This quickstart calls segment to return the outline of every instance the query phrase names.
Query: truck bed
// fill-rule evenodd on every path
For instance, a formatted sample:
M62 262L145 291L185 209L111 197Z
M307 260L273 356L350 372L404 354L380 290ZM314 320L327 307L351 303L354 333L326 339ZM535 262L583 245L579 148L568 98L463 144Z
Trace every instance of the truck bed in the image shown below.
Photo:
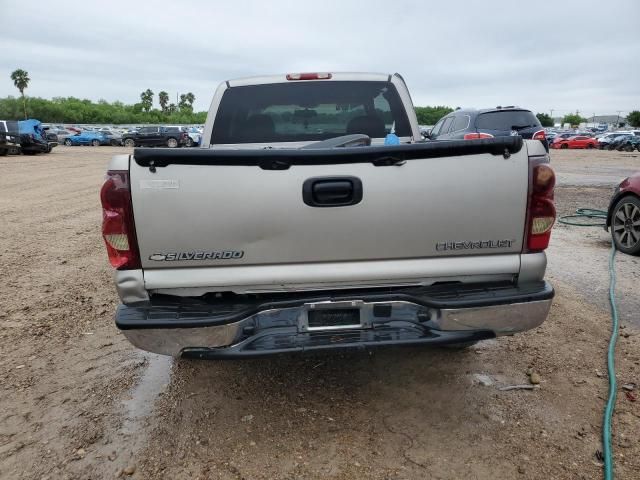
M370 286L425 285L446 281L480 281L509 279L518 274L524 233L528 180L528 156L526 143L518 136L469 141L429 142L408 145L320 149L205 149L188 151L172 149L136 149L130 160L132 204L146 287L161 293L189 295L220 291L254 292ZM314 185L328 186L328 192L319 191L330 204L314 204ZM353 196L343 205L334 204L335 195Z

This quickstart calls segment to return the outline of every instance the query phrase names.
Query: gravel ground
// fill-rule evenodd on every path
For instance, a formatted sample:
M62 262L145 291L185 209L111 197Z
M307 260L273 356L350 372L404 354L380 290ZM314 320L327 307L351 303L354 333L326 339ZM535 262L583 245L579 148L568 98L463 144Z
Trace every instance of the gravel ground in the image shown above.
M119 475L142 479L295 479L299 478L366 479L460 478L601 479L601 466L595 453L600 449L600 426L607 385L605 358L610 322L606 297L609 236L604 230L556 226L549 252L549 277L558 291L549 319L540 329L513 337L487 341L465 352L416 349L386 350L368 354L274 358L227 362L176 361L135 351L116 330L111 319L117 300L99 231L100 215L98 192L109 156L126 150L108 147L59 147L49 156L0 158L0 276L0 385L0 479L111 479ZM639 154L591 151L552 151L552 163L558 173L557 201L559 214L569 213L578 206L605 208L616 181L640 167ZM618 254L619 302L623 321L617 354L619 383L640 383L638 259ZM640 404L619 391L614 424L616 479L637 479L640 468ZM540 387L532 391L499 391L499 386L525 383L530 370L540 375Z

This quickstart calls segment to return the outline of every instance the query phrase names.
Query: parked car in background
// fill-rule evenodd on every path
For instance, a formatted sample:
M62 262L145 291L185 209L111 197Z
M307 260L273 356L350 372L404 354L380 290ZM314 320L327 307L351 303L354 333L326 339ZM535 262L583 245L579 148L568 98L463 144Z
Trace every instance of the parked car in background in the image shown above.
M613 138L607 143L602 146L603 149L612 150L616 150L618 146L619 142L620 143L627 138L632 135L632 134L628 132L624 132L619 134Z
M433 125L419 125L419 128L422 138L425 139L429 138L429 135L433 127Z
M617 249L624 253L635 255L640 255L640 172L637 173L623 180L616 189L609 206L605 230L610 229L613 241Z
M549 145L553 142L555 138L558 134L557 132L551 132L547 131L545 134L547 141Z
M185 146L190 147L200 146L202 136L200 131L196 127L180 126L167 126L166 128L171 130L178 129L187 134L188 136L186 140Z
M122 134L114 130L104 130L104 129L99 131L102 133L110 139L109 145L114 146L121 146L122 144Z
M636 148L640 153L640 136L632 135L627 136L619 137L620 141L616 141L616 150L620 151L624 151L631 152Z
M93 146L111 145L112 138L106 135L102 132L84 131L73 136L67 137L63 143L67 146L89 145Z
M611 150L615 150L622 151L622 150L633 151L636 147L637 142L640 141L640 137L634 135L630 133L628 134L619 136L614 139L607 145L607 149Z
M19 129L17 121L8 121L0 120L0 156L5 156L11 153L18 153L20 149L19 140Z
M18 121L19 140L22 153L26 155L34 155L40 153L47 153L51 151L46 135L39 120L29 119L28 120Z
M42 129L44 130L44 134L47 141L48 147L47 153L51 152L53 148L59 145L59 141L58 137L56 133L47 128L46 129Z
M599 148L604 149L606 149L616 138L627 135L630 133L628 132L611 132L613 133L608 133L598 139L598 144Z
M558 132L555 136L554 141L557 141L561 139L567 139L575 136L578 134L575 132Z
M546 133L537 117L531 111L524 109L510 106L508 107L499 107L488 109L460 109L450 113L438 121L428 135L431 140L451 140L462 139L466 140L482 138L491 138L501 136L513 136L518 135L526 139L540 140L548 151L548 143L546 139Z
M187 146L191 147L198 146L201 144L202 134L200 130L195 127L186 127L186 130L189 137L187 144Z
M558 149L592 149L597 148L597 140L591 137L578 135L567 138L558 138L551 144L551 148Z
M189 137L187 133L180 127L150 126L144 126L135 131L131 131L124 134L122 140L124 145L128 147L145 146L151 147L158 146L173 148L187 145Z
M49 128L48 132L56 135L58 140L58 143L63 144L65 139L76 134L78 132L73 132L69 130L65 129L61 129L54 126L53 126Z
M44 129L57 130L64 129L64 126L57 124L42 124L42 128Z

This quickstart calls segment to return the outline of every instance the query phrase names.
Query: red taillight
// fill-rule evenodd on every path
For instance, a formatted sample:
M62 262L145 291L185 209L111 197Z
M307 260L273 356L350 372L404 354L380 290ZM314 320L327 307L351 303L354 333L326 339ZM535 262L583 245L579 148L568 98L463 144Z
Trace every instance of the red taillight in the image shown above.
M555 173L551 166L545 164L541 164L534 167L532 179L532 190L535 195L543 195L549 198L553 199L553 193L555 185Z
M291 81L292 80L312 80L329 79L333 78L331 73L319 73L315 72L315 73L310 72L308 73L291 73L286 75L286 79Z
M527 251L530 253L541 251L547 248L549 244L552 228L555 222L556 216L556 210L553 202L554 196L555 178L555 174L552 168L546 163L540 164L536 164L530 160L532 169L531 172L531 181L527 217Z
M111 265L119 270L124 270L140 268L140 257L135 232L130 189L129 175L128 171L108 171L100 193L103 215L102 232Z
M485 138L493 138L493 135L486 133L468 133L463 136L464 140L482 139Z
M540 130L534 133L532 138L535 140L539 140L544 141L546 138L546 134L544 130Z

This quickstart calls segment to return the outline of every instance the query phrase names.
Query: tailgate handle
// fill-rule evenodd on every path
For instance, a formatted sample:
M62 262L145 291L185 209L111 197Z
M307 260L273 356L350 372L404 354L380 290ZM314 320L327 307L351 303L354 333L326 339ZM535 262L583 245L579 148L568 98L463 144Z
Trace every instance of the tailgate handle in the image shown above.
M362 200L362 183L360 179L356 177L344 176L339 177L318 177L307 179L303 185L303 200L305 204L314 207L334 207L354 205L358 203Z

